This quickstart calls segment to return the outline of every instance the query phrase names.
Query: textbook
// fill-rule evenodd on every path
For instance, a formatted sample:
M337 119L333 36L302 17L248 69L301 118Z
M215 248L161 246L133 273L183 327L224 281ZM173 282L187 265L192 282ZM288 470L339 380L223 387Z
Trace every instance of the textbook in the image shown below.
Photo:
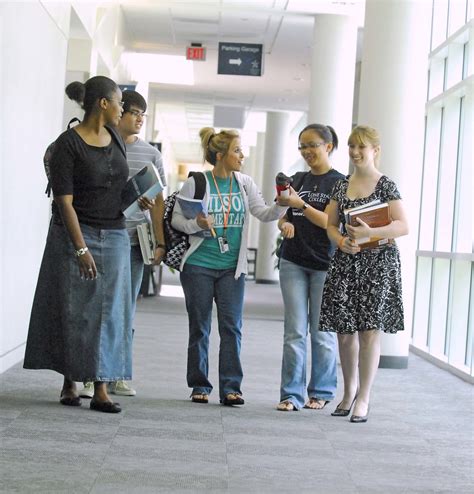
M385 226L391 223L390 210L388 203L381 203L378 199L367 204L353 208L344 210L344 215L346 220L346 224L353 226L360 226L356 219L359 218L364 222L373 228ZM352 241L355 243L362 249L377 247L385 244L389 242L389 240L385 238L378 238L364 237Z
M207 208L205 208L202 199L195 199L185 198L178 195L177 198L183 214L187 219L194 219L198 214L202 213L207 214Z
M153 264L154 258L154 254L156 243L152 225L148 223L144 223L137 226L137 231L141 252L143 258L144 264L148 265Z
M185 198L177 195L177 200L181 208L183 215L186 219L194 219L198 214L202 213L205 215L209 214L207 208L204 204L202 199L195 199ZM207 238L211 236L215 238L216 233L213 227L209 230L202 230L201 232L197 232L195 235Z
M144 196L150 199L154 199L157 194L163 190L163 185L158 172L154 165L150 164L143 168L128 180L122 192L122 211L125 217L129 218L134 214L141 210L137 201L139 197Z

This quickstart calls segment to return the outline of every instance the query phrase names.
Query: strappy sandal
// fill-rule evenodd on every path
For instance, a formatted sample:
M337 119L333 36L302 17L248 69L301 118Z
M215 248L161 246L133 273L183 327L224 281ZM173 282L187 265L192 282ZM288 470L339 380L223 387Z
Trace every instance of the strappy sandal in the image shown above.
M206 404L208 403L209 397L207 394L203 393L199 393L191 395L191 401L194 403L202 403Z
M278 404L276 408L278 411L282 411L286 412L291 411L297 411L297 410L294 404L289 400L284 400Z
M304 406L305 409L317 410L321 410L331 401L329 400L320 399L313 397L312 396ZM310 406L314 404L323 405L319 407Z

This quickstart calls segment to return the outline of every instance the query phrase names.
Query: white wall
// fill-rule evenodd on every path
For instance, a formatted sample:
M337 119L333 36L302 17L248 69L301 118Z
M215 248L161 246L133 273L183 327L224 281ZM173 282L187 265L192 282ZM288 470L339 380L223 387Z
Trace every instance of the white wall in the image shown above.
M45 148L61 132L63 98L67 45L64 22L59 26L54 19L66 17L69 7L58 13L58 17L52 17L39 2L0 4L0 105L3 121L0 130L0 166L2 179L0 183L0 213L1 217L0 258L1 265L0 292L0 373L23 358L31 306L48 227L49 215L49 201L44 192L46 181L42 161Z

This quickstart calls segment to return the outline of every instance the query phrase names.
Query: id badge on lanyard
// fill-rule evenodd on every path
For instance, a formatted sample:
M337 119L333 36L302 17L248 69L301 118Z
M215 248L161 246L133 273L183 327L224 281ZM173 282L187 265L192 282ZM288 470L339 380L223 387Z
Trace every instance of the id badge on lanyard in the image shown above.
M219 248L220 248L220 252L224 254L225 253L229 251L229 245L227 240L226 237L221 236L216 240L218 240Z
M217 240L219 245L220 253L224 254L230 251L230 247L226 235L227 225L231 207L232 185L232 180L233 176L231 173L230 177L229 194L229 203L228 208L224 216L224 228L223 235L218 237ZM212 174L218 195L222 205L223 210L224 212L224 202L221 195L218 185L213 172Z

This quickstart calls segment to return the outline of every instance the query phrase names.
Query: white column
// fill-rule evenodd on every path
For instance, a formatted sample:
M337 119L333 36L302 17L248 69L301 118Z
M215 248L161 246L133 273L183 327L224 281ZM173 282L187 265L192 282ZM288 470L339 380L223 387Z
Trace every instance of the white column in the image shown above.
M308 123L319 123L333 126L339 138L342 150L333 152L332 159L333 166L342 173L346 173L348 169L348 159L345 144L352 127L352 116L357 40L357 26L355 18L348 16L325 14L315 15L311 75L310 103L308 119Z
M423 152L424 128L424 109L426 97L430 18L430 2L398 0L366 0L364 38L360 90L358 123L373 126L381 135L381 171L395 181L401 193L410 224L410 235L396 240L401 250L405 317L405 331L395 335L383 334L381 367L407 367L409 342L411 332L415 275L415 259Z
M261 189L263 195L268 204L275 198L275 177L278 172L284 170L285 165L284 160L286 143L289 135L289 114L280 112L268 112L265 139L265 154L263 164L263 171ZM271 253L275 250L276 244L276 240L279 233L276 221L268 223L260 223L256 276L256 283L278 283L278 272L275 268L276 257Z
M257 135L256 145L251 148L251 152L248 159L248 169L245 164L244 172L251 176L259 188L261 189L262 183L263 168L265 149L265 132L258 132ZM256 218L250 215L249 228L249 234L248 247L256 248L258 249L260 226L260 221Z
M256 164L257 166L256 160L257 150L256 146L250 146L248 155L245 159L244 166L244 173L250 175L255 181ZM247 246L251 248L257 248L258 244L258 233L259 221L254 217L250 214L249 225L249 234Z

